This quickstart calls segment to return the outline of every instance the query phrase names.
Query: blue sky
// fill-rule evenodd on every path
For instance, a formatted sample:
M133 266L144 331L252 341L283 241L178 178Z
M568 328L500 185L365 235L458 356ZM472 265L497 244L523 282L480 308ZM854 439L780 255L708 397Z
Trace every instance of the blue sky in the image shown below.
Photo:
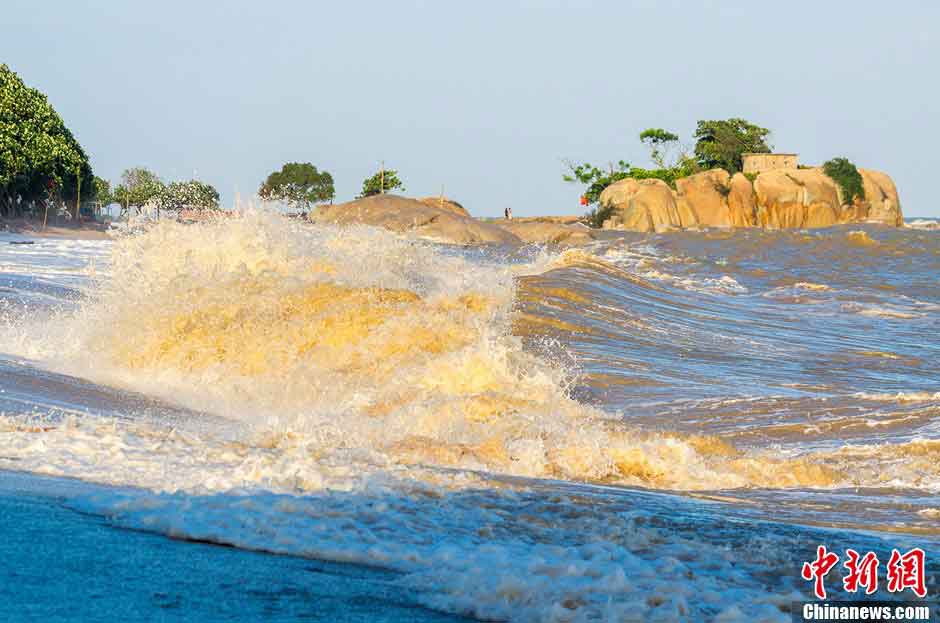
M127 166L149 166L167 180L198 176L217 186L226 201L252 195L265 176L286 161L310 161L334 174L339 201L352 198L381 161L400 171L410 196L436 195L442 189L478 215L497 215L510 205L516 215L578 213L579 188L561 181L565 159L601 164L620 159L644 166L650 163L637 133L649 126L669 128L691 143L696 120L740 116L772 129L776 149L799 152L803 163L819 163L838 154L893 175L907 216L940 216L936 184L940 138L940 3L923 1L871 2L425 2L108 2L4 0L0 57L29 84L43 90L91 155L97 173L114 181Z

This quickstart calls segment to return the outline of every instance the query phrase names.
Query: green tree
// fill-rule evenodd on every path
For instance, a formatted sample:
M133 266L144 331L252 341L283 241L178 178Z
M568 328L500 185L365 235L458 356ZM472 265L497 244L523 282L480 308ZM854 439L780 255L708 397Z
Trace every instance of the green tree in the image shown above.
M587 186L583 194L587 204L592 205L598 202L600 195L606 187L617 181L631 176L632 167L622 160L617 163L616 169L612 163L606 171L587 163L576 165L570 162L565 162L570 172L563 175L563 180L567 182L584 184Z
M674 189L676 185L676 180L692 175L698 171L698 166L693 159L683 156L674 166L655 169L647 169L631 166L623 160L619 161L615 167L612 163L606 171L588 163L577 165L567 162L569 173L563 175L563 181L585 184L586 188L583 195L587 204L592 205L598 202L601 194L606 187L618 181L626 178L643 179L659 179L665 182Z
M330 173L326 171L318 171L316 167L310 163L285 163L280 171L271 172L259 189L259 195L262 199L283 201L291 207L307 211L315 202L330 201L335 197L334 182Z
M360 197L367 197L379 194L383 194L392 190L396 190L405 191L404 185L398 176L398 170L384 169L383 170L364 180Z
M93 174L87 155L43 94L37 90L26 86L17 74L3 63L0 67L0 216L20 216L27 205L42 204L58 196L66 200L77 199L80 184L83 198L94 196Z
M705 169L722 168L733 174L742 170L742 153L769 153L771 150L766 141L770 131L739 118L732 118L725 120L699 121L695 133L696 143L694 152L700 166Z
M679 140L679 136L660 128L648 128L639 134L641 142L649 148L651 153L651 160L660 168L667 168L666 160L671 149L677 145Z
M122 205L122 215L128 214L131 207L138 209L150 202L159 200L165 189L165 185L155 173L143 167L136 167L124 171L121 178L122 182L113 190L113 199Z
M110 182L102 178L95 176L93 183L95 199L103 209L115 201L112 194Z
M186 209L197 210L215 210L219 208L220 195L212 185L198 180L191 180L183 182L173 182L165 186L157 199L157 203L160 209L178 211Z
M823 168L824 173L839 185L842 191L843 197L843 201L848 204L853 203L856 199L865 200L865 194L863 180L861 175L854 164L844 157L837 157L824 163Z

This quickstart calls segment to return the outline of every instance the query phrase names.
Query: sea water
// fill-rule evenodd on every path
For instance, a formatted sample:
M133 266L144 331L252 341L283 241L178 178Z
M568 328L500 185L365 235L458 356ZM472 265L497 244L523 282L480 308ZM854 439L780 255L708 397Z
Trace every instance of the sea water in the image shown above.
M107 618L110 608L133 608L173 620L316 616L331 620L430 620L450 616L509 621L788 620L790 604L812 595L799 570L818 545L876 551L885 561L893 548L928 550L927 583L936 592L940 507L940 341L940 231L857 226L807 231L692 232L660 235L608 234L588 248L565 251L538 248L461 250L364 227L341 229L300 224L272 215L249 213L235 219L195 225L164 223L112 241L37 241L32 245L0 245L0 456L3 516L20 543L39 539L92 565L116 561L99 608L87 591L88 573L81 564L59 568L14 548L26 572L3 580L24 589L0 600L53 618L60 603L22 578L45 574L82 597L83 615ZM118 584L131 559L169 569L197 559L189 580L166 586L167 570ZM318 609L308 596L328 590L338 595ZM208 603L198 587L215 586L228 581Z

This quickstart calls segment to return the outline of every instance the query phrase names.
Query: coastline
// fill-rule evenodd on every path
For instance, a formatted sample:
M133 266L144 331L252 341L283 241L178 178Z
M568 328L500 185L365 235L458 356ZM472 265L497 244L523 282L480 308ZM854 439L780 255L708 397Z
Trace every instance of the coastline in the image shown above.
M109 226L101 223L93 222L83 222L76 224L62 224L48 225L43 229L40 222L22 218L18 219L0 219L0 233L4 233L37 238L51 238L85 240L103 240L110 239Z

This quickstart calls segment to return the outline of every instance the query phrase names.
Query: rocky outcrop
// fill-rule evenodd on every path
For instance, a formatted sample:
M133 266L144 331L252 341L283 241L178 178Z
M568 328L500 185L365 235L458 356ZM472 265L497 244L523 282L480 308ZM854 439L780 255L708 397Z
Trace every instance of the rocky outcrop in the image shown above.
M470 213L460 204L457 202L447 198L435 197L426 197L418 200L422 203L431 207L443 209L462 216L470 217Z
M708 171L677 180L676 185L676 192L678 199L683 200L694 217L694 221L683 223L684 227L696 226L728 228L734 224L730 209L728 199L731 190L730 183L730 175L724 169L714 169Z
M669 186L660 179L640 179L626 178L608 186L602 193L599 200L602 206L615 205L616 210L609 220L604 223L604 228L644 232L659 232L680 229L683 225L675 196Z
M473 218L415 200L388 194L364 198L341 204L319 206L309 217L313 222L341 225L363 224L381 227L400 233L410 233L433 241L465 245L494 244L520 244L521 240L512 233L495 225L478 221Z
M584 219L584 216L571 215L557 215L555 216L516 217L513 217L512 222L542 222L562 224L571 224L582 223Z
M754 184L758 208L757 215L758 225L767 228L814 228L831 226L842 222L842 206L838 185L819 169L791 169L770 171L759 174Z
M510 232L526 243L550 244L562 246L577 246L589 243L595 239L595 235L590 228L580 223L564 223L547 218L545 219L505 220L493 222L498 226Z
M858 169L862 177L866 197L864 203L868 203L867 221L880 223L888 225L899 226L903 225L903 219L896 187L893 181L887 174L867 169Z
M753 186L749 179L741 173L737 173L730 179L730 191L727 198L731 217L731 227L751 227L755 225L757 208L756 197Z
M866 198L846 204L840 187L819 168L768 170L758 175L753 184L741 173L730 176L725 170L713 169L678 180L674 192L663 181L626 179L613 183L600 195L601 206L613 206L614 212L604 227L644 232L697 228L725 228L757 226L767 228L820 228L844 223L873 222L899 227L903 222L896 187L889 177L881 172L859 169L864 185Z

